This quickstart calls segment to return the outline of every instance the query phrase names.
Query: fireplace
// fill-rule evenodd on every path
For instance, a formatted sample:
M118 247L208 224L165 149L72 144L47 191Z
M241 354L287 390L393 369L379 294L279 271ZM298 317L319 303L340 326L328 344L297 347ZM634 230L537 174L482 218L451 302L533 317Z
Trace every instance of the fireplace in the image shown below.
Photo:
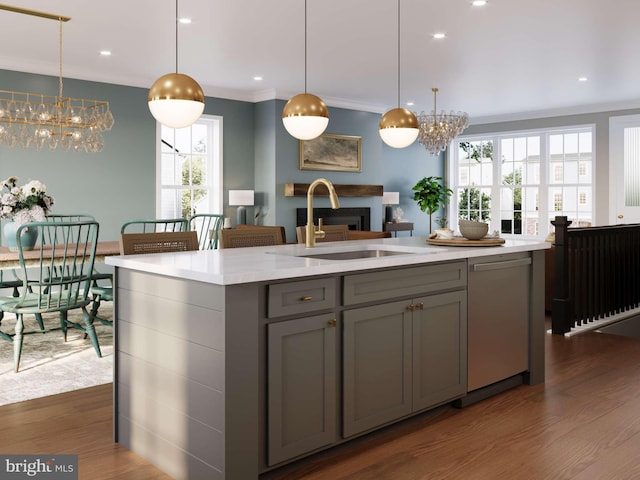
M313 218L314 224L318 225L318 219L322 218L324 225L332 225L347 224L350 230L359 230L370 231L370 208L364 207L362 208L340 208L335 210L330 208L313 208ZM307 208L296 208L296 226L304 226L307 222Z

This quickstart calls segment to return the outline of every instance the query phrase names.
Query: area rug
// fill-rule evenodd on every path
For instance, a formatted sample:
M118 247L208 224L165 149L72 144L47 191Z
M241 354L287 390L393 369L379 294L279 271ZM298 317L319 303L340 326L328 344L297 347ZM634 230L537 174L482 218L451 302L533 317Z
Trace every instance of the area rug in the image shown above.
M113 378L113 328L96 322L95 326L102 352L102 358L98 358L89 338L85 339L81 331L73 329L69 330L66 344L60 330L52 331L45 334L33 334L25 336L23 346L19 372L15 374L13 364L13 344L0 338L0 405L8 404L112 382ZM5 314L2 324L2 331L12 332L15 324L15 316ZM112 302L102 302L99 315L110 318L112 313ZM44 316L45 325L52 327L59 326L57 314ZM34 317L26 314L25 319L25 330L37 329ZM81 311L69 313L70 319L77 321L82 316Z

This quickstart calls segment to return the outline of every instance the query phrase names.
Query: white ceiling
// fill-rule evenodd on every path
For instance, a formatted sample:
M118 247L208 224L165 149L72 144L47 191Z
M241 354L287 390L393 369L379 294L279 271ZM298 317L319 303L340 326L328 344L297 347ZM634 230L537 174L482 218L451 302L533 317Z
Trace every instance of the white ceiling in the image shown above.
M439 87L438 109L467 111L474 122L640 107L640 0L492 0L484 7L472 7L469 0L401 0L401 104L412 99L416 111L433 109L432 87ZM179 27L179 71L195 77L208 96L254 101L275 98L285 99L304 90L304 0L179 0L180 16L192 17L193 24ZM9 5L72 17L63 27L63 75L67 77L148 88L158 76L175 70L175 3L171 0L57 0L16 0ZM397 106L397 0L308 0L308 91L322 97L327 104L378 112ZM0 69L59 75L58 22L0 10ZM435 32L446 32L445 40L433 40ZM103 48L114 52L109 58L98 55ZM584 84L577 81L582 75L589 78ZM253 80L255 75L263 76L261 83Z

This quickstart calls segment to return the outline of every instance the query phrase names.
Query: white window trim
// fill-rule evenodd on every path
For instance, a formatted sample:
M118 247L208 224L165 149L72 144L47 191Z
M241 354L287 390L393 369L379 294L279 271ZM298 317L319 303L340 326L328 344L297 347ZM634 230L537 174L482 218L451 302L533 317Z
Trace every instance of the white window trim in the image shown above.
M536 135L540 135L540 151L542 156L544 151L546 161L540 163L540 183L544 181L545 189L545 195L539 195L539 212L546 212L545 215L550 215L548 200L548 188L550 184L549 147L547 140L548 134L563 134L576 133L585 129L591 129L592 174L591 179L592 225L596 226L595 215L595 208L597 204L595 178L594 174L597 170L596 145L596 124L590 123L559 127L506 131L498 131L459 136L449 146L448 163L446 167L446 174L450 182L448 186L455 191L457 187L457 176L458 162L456 146L457 142L466 141L471 142L485 140L490 137L497 137L501 139ZM491 218L489 231L499 230L495 223L500 214L497 202L491 201ZM451 198L449 211L447 215L457 223L458 215L458 199L454 192ZM500 181L498 169L494 168L493 175L494 183L492 190L491 199L498 198ZM540 234L534 236L528 235L500 234L503 238L520 239L539 239L544 235ZM501 147L500 142L494 142L494 159L501 157ZM541 214L539 223L543 222ZM450 227L456 229L457 224ZM553 220L550 216L549 221Z
M211 158L216 155L208 155L207 169L211 173L210 177L212 180L217 178L221 181L216 200L218 205L217 212L212 208L213 212L222 214L224 210L223 195L223 134L224 130L223 123L223 117L215 115L206 115L202 114L201 118L208 121L218 122L218 128L219 134L217 139L210 133L209 143L213 153L216 152L219 159L218 165L214 166ZM161 180L161 166L162 156L161 135L162 125L156 121L156 188L155 192L156 196L156 217L161 218L161 197L160 192L162 187ZM209 188L213 187L210 184Z

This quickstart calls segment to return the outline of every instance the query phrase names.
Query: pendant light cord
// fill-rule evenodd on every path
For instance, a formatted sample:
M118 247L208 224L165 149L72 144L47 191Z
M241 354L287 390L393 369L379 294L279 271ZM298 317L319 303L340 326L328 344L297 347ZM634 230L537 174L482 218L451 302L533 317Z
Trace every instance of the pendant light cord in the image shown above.
M63 58L62 60L63 43L62 36L63 20L61 16L59 19L59 101L62 102L63 83L62 74Z
M62 137L62 127L63 105L63 78L62 74L63 60L63 35L62 37L63 29L63 21L62 17L59 17L59 95L58 102L59 106L58 121L58 133L60 140Z
M397 72L398 80L398 86L397 103L400 108L400 50L400 0L398 0L397 4L398 16L397 14L398 32L398 36L397 49L398 47L397 57L398 69L397 67L398 74Z
M178 16L178 0L176 0L175 5L175 33L176 31L175 38L175 67L176 75L178 72L178 25L179 21Z
M307 92L307 0L305 0L304 9L304 18L305 16L304 25L305 34L304 45L304 52L305 50L304 59L304 89L305 95Z

